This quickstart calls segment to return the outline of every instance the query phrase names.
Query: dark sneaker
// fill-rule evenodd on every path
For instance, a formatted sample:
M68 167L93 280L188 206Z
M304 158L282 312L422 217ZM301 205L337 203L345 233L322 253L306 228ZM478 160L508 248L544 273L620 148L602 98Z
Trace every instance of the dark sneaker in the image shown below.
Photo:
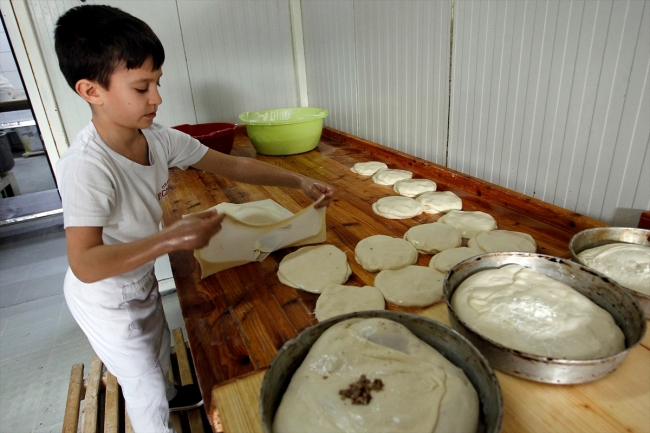
M177 394L173 399L169 401L169 411L172 412L197 408L203 405L203 401L200 389L195 383L190 385L180 386L175 386L177 390Z

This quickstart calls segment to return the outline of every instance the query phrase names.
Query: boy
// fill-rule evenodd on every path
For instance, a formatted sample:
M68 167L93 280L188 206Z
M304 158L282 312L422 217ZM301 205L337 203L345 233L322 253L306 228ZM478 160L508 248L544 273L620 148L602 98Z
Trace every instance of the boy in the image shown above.
M158 105L162 103L158 88L165 53L159 39L144 22L116 8L90 5L72 8L59 18L55 30L55 47L61 70L69 85L91 106L92 120L77 136L58 163L56 173L63 204L69 267L64 284L64 293L71 312L89 340L94 350L121 385L130 419L136 432L170 432L169 411L203 404L197 387L176 389L168 380L170 338L153 270L154 259L172 251L198 249L208 244L210 237L220 230L223 216L213 212L185 218L159 232L162 210L159 204L167 187L168 166L193 167L247 183L299 188L313 200L325 195L322 205L327 205L334 193L331 187L301 175L249 158L238 158L210 150L188 135L153 123Z

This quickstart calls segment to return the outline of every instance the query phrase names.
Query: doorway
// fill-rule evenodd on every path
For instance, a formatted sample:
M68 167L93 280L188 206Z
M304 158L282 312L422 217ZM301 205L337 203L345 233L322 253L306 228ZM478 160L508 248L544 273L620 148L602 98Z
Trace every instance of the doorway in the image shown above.
M46 152L30 99L25 90L25 85L3 18L0 36L0 216L0 226L31 220L61 213L61 203L51 163Z

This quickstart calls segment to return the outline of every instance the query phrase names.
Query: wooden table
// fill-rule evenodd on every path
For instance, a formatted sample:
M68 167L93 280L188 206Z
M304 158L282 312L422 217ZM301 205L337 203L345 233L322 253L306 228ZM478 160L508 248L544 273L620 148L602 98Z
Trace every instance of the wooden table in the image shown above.
M292 249L274 252L263 261L226 270L201 280L199 267L191 252L177 252L169 255L198 380L208 412L214 417L219 414L227 433L261 432L257 403L259 388L265 371L278 349L305 328L316 323L313 312L317 296L281 284L276 275L279 263ZM390 220L375 216L370 205L382 196L395 195L391 187L374 184L370 178L354 174L348 170L355 162L376 160L385 162L391 167L412 171L414 176L436 180L439 190L451 190L463 199L463 209L486 211L496 218L499 228L529 233L536 239L540 253L569 258L568 243L573 234L587 228L606 225L601 222L400 152L325 127L318 148L305 154L283 157L269 157L256 154L246 135L237 134L232 154L259 159L328 182L339 190L336 199L327 210L327 243L335 245L347 254L353 273L346 285L373 285L374 275L362 269L354 260L354 249L358 241L368 236L379 234L401 237L413 225L437 221L438 216L425 214L409 220ZM633 349L620 368L601 380L584 385L558 386L535 383L497 372L504 398L503 432L650 432L650 338L647 334L641 345ZM205 210L222 201L240 203L271 198L294 213L311 203L299 190L239 184L193 169L171 171L170 190L163 206L163 225L167 226L186 214ZM388 309L423 315L449 325L445 304L438 304L427 308L404 308L388 305ZM417 264L427 266L431 256L421 254Z

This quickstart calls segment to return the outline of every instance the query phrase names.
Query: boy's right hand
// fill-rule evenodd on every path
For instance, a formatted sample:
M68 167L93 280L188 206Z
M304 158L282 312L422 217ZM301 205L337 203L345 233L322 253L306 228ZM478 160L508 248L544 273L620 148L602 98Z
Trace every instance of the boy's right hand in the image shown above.
M215 210L210 210L185 217L170 226L167 230L170 237L169 242L173 250L188 250L199 249L207 246L211 238L221 230L221 223L226 214L220 214Z

